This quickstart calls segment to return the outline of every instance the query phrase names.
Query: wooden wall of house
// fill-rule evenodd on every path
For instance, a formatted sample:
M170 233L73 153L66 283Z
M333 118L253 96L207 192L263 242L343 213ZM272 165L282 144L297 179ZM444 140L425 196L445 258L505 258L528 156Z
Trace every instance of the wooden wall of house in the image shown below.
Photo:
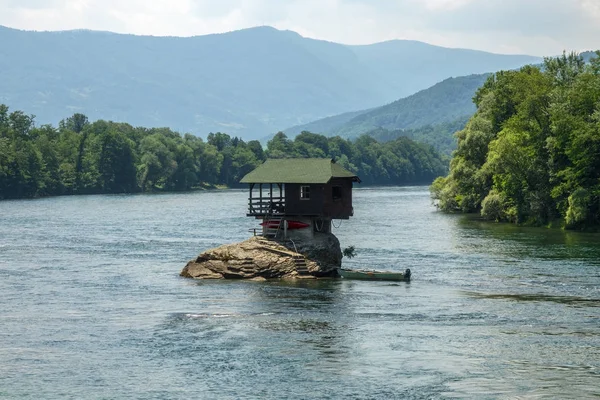
M347 219L353 215L352 200L352 181L348 179L332 179L327 185L317 184L306 185L294 184L286 184L285 192L286 212L287 215L321 216L338 219ZM301 186L310 186L310 199L306 200L300 198L300 191Z
M352 181L348 179L337 179L333 178L325 187L324 194L324 201L323 212L325 216L336 219L347 219L353 215L352 196Z
M285 189L286 215L295 215L318 216L322 215L325 199L325 185L319 184L285 184ZM310 199L305 200L300 198L300 194L301 186L310 186Z

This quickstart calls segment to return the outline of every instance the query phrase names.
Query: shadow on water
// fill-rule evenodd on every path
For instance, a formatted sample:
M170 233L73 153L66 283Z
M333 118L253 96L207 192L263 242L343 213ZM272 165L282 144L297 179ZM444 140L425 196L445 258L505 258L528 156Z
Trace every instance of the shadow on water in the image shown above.
M349 350L339 343L341 336L349 329L338 316L348 312L347 307L343 300L342 282L338 279L320 279L318 280L292 280L272 281L264 284L253 295L263 306L279 313L279 318L271 318L260 321L257 326L263 331L275 333L282 333L294 340L290 343L299 345L308 352L315 352L316 358L323 362L328 361L343 362Z
M592 299L573 296L562 296L538 294L488 294L464 291L464 294L470 297L482 299L496 299L509 300L519 302L550 302L568 305L578 307L600 307L600 299Z
M186 304L189 311L169 314L150 332L146 342L142 344L150 360L173 370L183 370L188 377L201 380L206 391L223 394L224 387L229 387L233 394L244 386L251 397L271 391L283 380L291 384L301 385L312 379L318 381L324 372L336 373L340 367L347 364L352 349L339 343L347 328L345 320L336 318L336 313L344 309L339 299L344 296L340 291L340 282L333 280L296 280L289 281L251 282L214 281L198 283L198 297ZM311 393L305 393L300 397L309 398Z
M257 287L251 294L253 299L265 307L273 307L280 311L288 313L295 313L305 310L314 310L318 309L325 310L330 307L340 305L341 292L340 294L341 283L339 280L329 279L323 280L289 280L273 281L267 282Z
M517 255L532 256L543 259L582 259L597 265L600 264L600 235L594 233L571 231L555 228L551 228L520 226L509 223L497 223L483 220L479 217L474 215L468 215L455 219L457 227L461 229L466 238L470 238L471 234L479 239L491 239L497 241L498 245L491 248L492 252L494 247L500 250L509 250Z
M342 279L283 279L263 282L256 282L244 280L239 280L193 281L193 285L212 289L217 288L233 295L236 294L245 298L245 302L252 305L255 311L257 306L261 312L296 313L302 310L314 310L320 307L324 308L340 304L340 291L342 284Z
M335 336L333 332L337 330L335 314L348 312L345 305L341 279L299 279L297 280L276 280L264 282L238 281L203 281L193 282L194 285L214 292L218 290L221 294L211 300L213 312L201 311L192 311L185 313L176 313L169 316L162 329L168 326L196 324L226 325L228 323L240 323L253 326L251 328L276 332L291 332ZM198 307L206 307L208 299L204 299L197 304Z

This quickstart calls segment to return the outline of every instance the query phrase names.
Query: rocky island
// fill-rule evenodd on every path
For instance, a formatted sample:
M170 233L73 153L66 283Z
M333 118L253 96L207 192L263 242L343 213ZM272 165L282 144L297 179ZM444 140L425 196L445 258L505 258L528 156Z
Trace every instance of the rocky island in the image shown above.
M337 269L341 267L342 254L339 242L336 236L330 233L315 234L311 240L277 241L258 236L253 237L240 243L227 244L201 253L196 259L189 261L179 275L196 279L252 279L256 280L275 279L333 277L337 276Z
M180 275L196 279L260 279L338 277L338 270L341 266L342 254L339 241L331 231L333 219L348 219L353 215L352 196L352 184L361 181L356 175L337 164L334 160L309 158L305 159L270 159L242 178L240 182L249 184L249 194L247 216L262 221L260 232L255 232L255 236L241 243L229 244L205 251L185 266Z

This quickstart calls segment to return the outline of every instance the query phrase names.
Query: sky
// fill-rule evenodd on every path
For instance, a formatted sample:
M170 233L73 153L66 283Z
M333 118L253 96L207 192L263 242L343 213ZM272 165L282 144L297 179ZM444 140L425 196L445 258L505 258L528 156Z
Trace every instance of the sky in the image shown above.
M86 29L156 36L191 36L225 32L262 25L298 32L301 36L348 44L367 44L395 39L417 40L445 47L474 49L507 54L526 54L540 56L552 56L568 51L600 50L600 0L0 0L0 25L19 29L43 31Z

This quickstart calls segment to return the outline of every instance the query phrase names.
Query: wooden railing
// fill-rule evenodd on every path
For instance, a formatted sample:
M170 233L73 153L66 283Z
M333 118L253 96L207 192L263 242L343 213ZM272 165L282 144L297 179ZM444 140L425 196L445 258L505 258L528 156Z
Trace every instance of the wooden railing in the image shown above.
M275 199L271 200L268 198L249 198L249 210L248 215L281 215L285 214L285 200Z

